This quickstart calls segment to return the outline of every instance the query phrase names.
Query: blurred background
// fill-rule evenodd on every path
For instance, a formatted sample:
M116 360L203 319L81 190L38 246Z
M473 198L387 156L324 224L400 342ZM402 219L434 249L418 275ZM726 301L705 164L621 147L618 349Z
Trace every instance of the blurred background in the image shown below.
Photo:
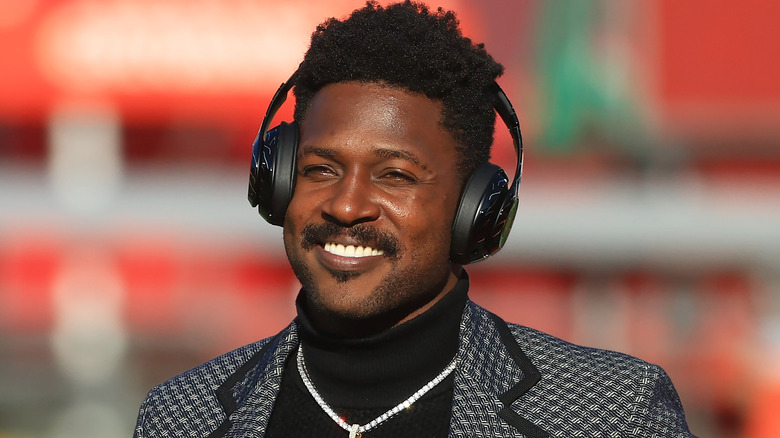
M140 402L151 386L219 354L280 331L292 318L298 285L284 257L280 229L267 225L245 201L251 143L273 92L296 69L315 26L329 16L342 17L363 4L361 0L213 0L0 0L0 438L130 437ZM780 2L709 0L578 1L548 0L438 0L429 4L457 10L466 34L486 47L507 69L500 81L521 117L527 148L519 214L506 248L493 259L471 266L472 298L511 321L538 328L576 343L624 351L663 366L676 384L695 434L708 437L780 437L780 230L780 34L776 30ZM514 158L508 134L499 127L493 161L511 169ZM277 118L290 120L291 103Z

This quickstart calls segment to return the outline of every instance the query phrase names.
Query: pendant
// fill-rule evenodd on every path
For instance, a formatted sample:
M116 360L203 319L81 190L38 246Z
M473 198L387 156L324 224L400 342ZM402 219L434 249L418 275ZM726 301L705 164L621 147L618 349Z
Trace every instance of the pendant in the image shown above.
M362 434L358 431L360 426L358 425L360 424L353 424L351 427L349 438L361 438Z

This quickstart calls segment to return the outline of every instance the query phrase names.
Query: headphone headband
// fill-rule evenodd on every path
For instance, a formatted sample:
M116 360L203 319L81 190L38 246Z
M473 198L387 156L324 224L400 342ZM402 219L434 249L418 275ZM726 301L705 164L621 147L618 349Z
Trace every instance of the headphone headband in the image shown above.
M270 124L278 111L286 100L290 89L295 85L293 79L297 71L289 79L281 84L275 93L269 105L258 133L259 138L264 138Z
M517 157L513 183L509 190L515 195L517 195L518 187L521 181L523 166L523 143L519 120L513 107L506 94L496 81L494 84L496 91L496 100L494 107L496 111L506 126L513 140L513 144L515 151Z

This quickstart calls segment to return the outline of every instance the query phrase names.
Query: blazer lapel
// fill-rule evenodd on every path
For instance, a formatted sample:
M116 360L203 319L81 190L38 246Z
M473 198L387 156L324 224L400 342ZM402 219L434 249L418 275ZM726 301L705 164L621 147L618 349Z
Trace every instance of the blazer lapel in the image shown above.
M458 353L459 364L455 374L452 415L450 425L450 437L472 437L489 436L537 438L548 437L548 434L520 415L511 406L516 403L522 403L522 396L541 379L540 374L516 342L504 320L468 301L461 324L461 338ZM217 389L216 394L227 418L208 438L226 437L231 438L245 437L261 438L269 420L280 385L286 359L298 344L297 325L293 322L239 368Z
M458 353L459 363L456 371L450 437L471 436L490 436L540 438L550 436L512 409L512 403L522 403L521 397L540 380L541 375L516 342L507 324L501 319L469 301L466 307L461 325L461 339Z
M261 438L269 420L280 385L286 359L298 344L297 326L295 321L273 338L224 382L216 391L217 397L225 412L227 418L209 438L226 437Z

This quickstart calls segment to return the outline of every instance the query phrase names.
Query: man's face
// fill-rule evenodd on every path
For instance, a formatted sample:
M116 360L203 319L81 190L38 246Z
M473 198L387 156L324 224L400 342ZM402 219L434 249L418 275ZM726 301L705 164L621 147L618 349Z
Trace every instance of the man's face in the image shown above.
M327 85L315 95L301 124L295 193L287 210L284 225L284 240L288 258L305 291L305 303L316 323L338 332L361 323L386 328L412 318L429 307L454 286L457 280L449 261L451 229L460 190L455 142L441 124L441 105L423 95L377 84L341 83Z

